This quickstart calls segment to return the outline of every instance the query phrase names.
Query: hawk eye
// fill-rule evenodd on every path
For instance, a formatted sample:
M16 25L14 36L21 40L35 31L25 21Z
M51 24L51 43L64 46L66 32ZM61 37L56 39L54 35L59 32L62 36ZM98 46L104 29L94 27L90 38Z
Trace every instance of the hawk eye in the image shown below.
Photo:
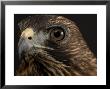
M51 40L55 41L59 41L63 40L65 36L65 32L63 28L59 27L54 27L56 28L51 28L50 37Z

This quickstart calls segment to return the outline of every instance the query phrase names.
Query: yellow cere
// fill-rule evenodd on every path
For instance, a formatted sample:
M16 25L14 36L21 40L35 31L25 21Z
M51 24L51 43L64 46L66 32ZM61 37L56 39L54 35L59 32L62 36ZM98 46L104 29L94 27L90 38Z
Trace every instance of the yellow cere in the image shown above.
M22 32L21 37L28 38L29 37L33 37L34 33L34 32L32 28L27 28Z

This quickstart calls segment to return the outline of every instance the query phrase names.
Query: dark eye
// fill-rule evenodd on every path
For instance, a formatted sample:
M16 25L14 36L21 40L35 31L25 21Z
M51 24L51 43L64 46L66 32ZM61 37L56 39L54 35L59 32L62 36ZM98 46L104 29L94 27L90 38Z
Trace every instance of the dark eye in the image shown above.
M50 37L51 40L55 41L59 41L63 40L65 36L65 32L63 28L57 27L53 28L51 28Z

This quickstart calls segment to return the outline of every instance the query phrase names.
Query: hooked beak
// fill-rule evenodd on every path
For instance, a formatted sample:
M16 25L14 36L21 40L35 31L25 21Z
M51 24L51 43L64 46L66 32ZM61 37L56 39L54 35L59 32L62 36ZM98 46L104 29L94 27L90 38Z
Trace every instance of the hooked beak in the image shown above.
M37 41L37 37L34 38L34 32L32 28L28 28L24 30L21 35L20 39L18 43L18 48L19 58L21 58L21 54L24 52L29 52L31 48L35 48L37 52L37 49L45 49L54 50L52 48L46 47L42 45L41 45L40 41Z

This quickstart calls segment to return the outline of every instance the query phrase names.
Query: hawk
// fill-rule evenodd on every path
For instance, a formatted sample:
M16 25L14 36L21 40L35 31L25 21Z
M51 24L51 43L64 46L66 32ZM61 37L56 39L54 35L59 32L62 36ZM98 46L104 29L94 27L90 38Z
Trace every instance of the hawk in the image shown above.
M20 63L18 68L16 72L16 75L21 76L96 76L97 74L97 67L96 58L93 53L87 45L82 35L78 26L76 26L75 22L68 19L62 16L52 15L33 15L35 16L30 16L24 19L18 23L21 32L18 44L18 49L19 59Z

